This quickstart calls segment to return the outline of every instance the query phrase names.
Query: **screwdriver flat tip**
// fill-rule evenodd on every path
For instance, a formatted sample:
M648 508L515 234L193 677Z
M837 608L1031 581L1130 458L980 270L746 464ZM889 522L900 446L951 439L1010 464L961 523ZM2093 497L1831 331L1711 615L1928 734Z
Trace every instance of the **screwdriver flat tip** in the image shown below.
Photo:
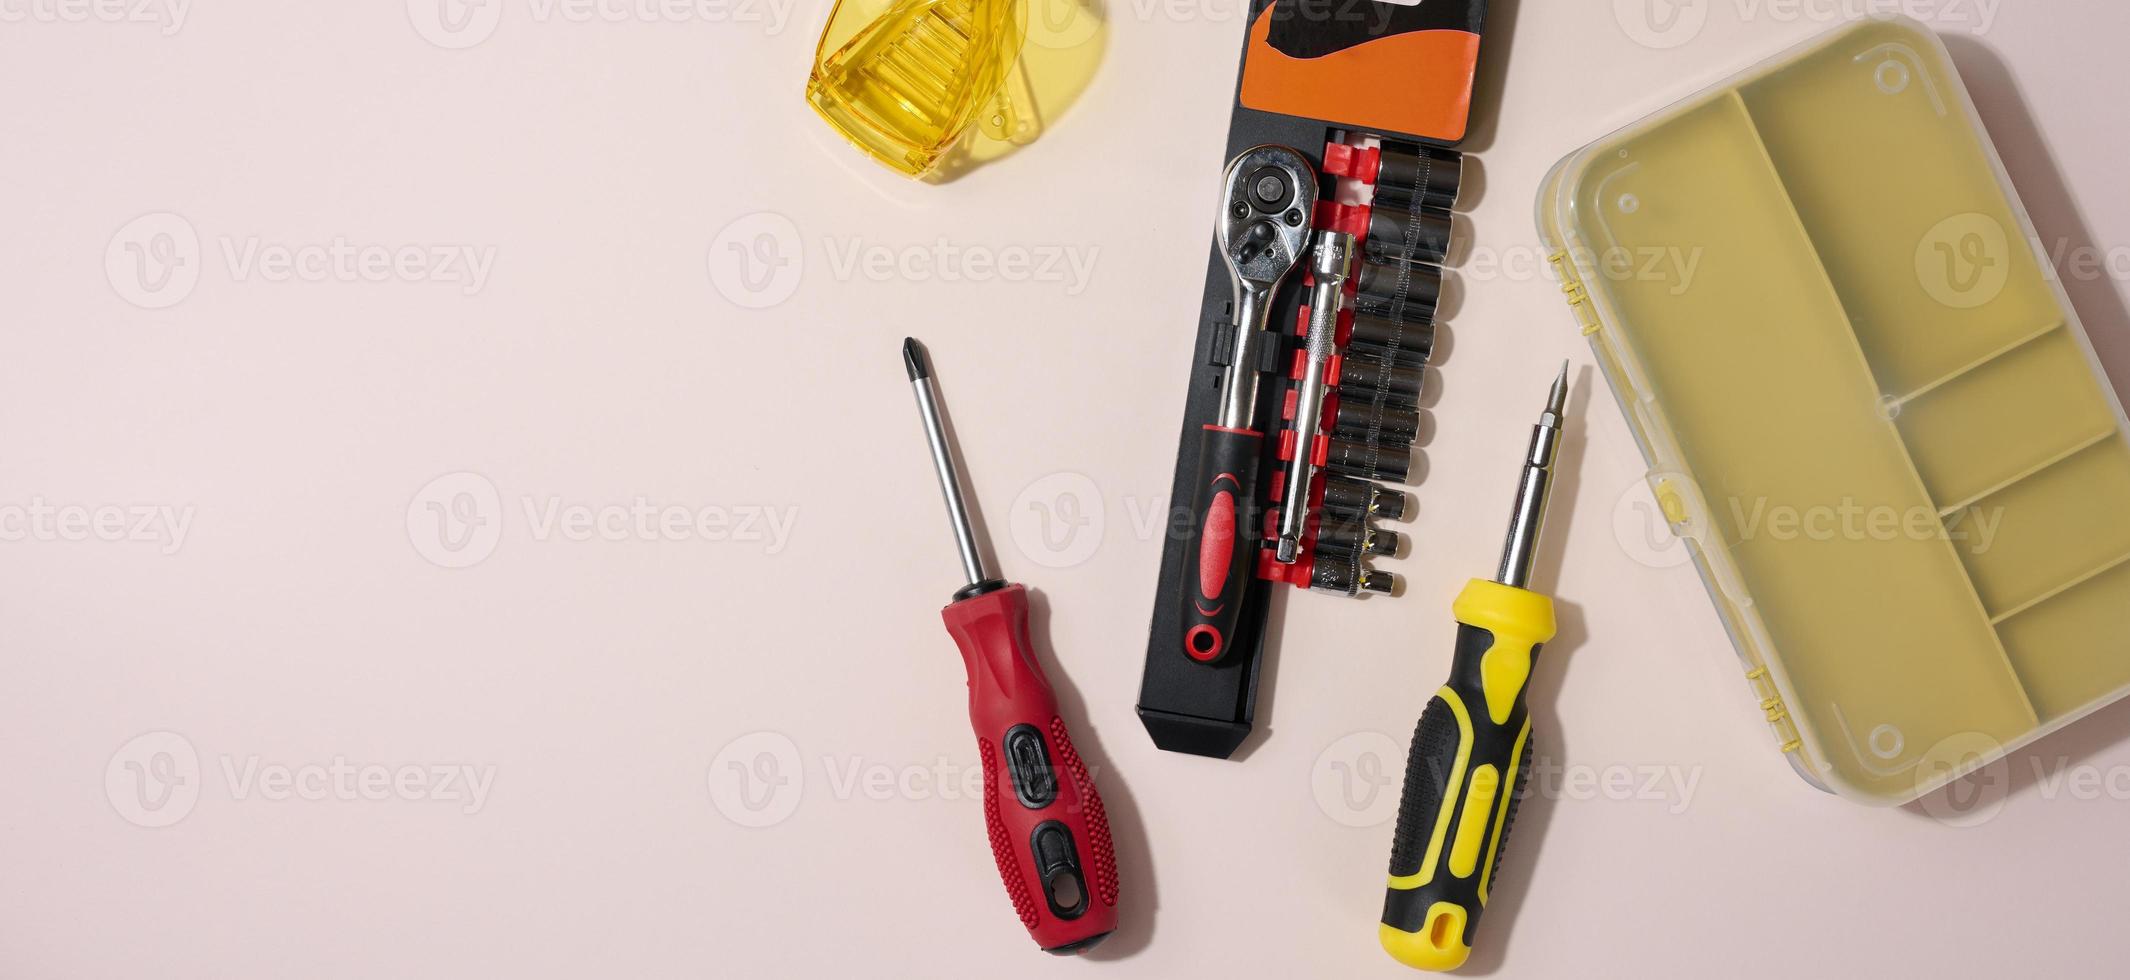
M903 346L903 356L909 379L913 382L930 377L930 371L924 348L915 338L906 337Z

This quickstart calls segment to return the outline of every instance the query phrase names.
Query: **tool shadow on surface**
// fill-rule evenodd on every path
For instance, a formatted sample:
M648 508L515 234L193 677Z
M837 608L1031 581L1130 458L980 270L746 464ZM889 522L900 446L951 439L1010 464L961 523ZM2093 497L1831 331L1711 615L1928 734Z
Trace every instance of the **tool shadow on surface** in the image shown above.
M2061 283L2120 399L2130 399L2130 307L2126 307L2116 276L2105 273L2080 277L2056 265L2062 258L2083 254L2105 255L2088 226L2017 81L2006 62L1986 44L1969 36L1947 35L1943 38L1959 73L1966 82L1984 126L2032 221L2054 278ZM2031 791L2038 784L2130 740L2130 703L2118 703L1900 809L1914 817L1935 820L1981 820L1985 811Z
M1098 70L1107 46L1109 30L1106 4L1101 0L1035 0L1027 20L1027 37L1020 56L1009 72L1001 93L1004 100L985 107L971 132L947 150L922 181L936 185L948 184L980 168L1014 154L1035 141L1085 94ZM1011 112L1011 117L999 114L1002 107Z
M1260 675L1255 696L1255 712L1257 720L1252 729L1227 759L1237 763L1247 762L1253 753L1270 737L1273 727L1272 719L1276 717L1275 707L1278 670L1284 646L1287 605L1286 601L1272 601L1267 606L1263 640L1260 646Z
M1958 71L1967 83L1977 111L2051 259L2051 267L2070 299L2108 373L2119 398L2130 401L2130 307L2126 307L2118 277L2105 267L2096 275L2077 276L2055 265L2061 258L2082 254L2106 255L2087 224L2015 77L1997 53L1978 39L1948 34L1944 39Z
M1533 731L1533 757L1558 769L1568 757L1568 733L1556 708L1571 661L1588 644L1587 625L1580 605L1558 593L1566 541L1571 537L1587 445L1587 422L1597 381L1595 372L1587 367L1576 371L1568 406L1569 418L1581 420L1564 433L1553 486L1547 534L1556 546L1539 549L1530 587L1553 597L1557 631L1536 662L1526 702ZM1501 860L1501 886L1486 911L1489 940L1475 946L1459 975L1484 976L1500 971L1509 956L1524 897L1535 885L1533 879L1557 800L1540 791L1543 782L1535 775L1517 807L1513 846L1507 846Z
M1457 145L1469 156L1481 154L1493 147L1499 131L1501 108L1517 35L1516 27L1521 0L1492 0L1487 12L1488 25L1485 55L1480 58L1472 96L1472 105L1466 137ZM1469 207L1473 197L1464 206Z
M1050 640L1051 604L1043 590L1030 589L1030 635L1036 656L1055 669L1048 672L1057 704L1096 785L1108 815L1117 862L1120 892L1126 897L1119 902L1119 928L1107 941L1082 955L1086 960L1109 961L1126 959L1146 948L1153 934L1158 903L1151 846L1136 800L1120 772L1111 764L1099 730L1094 727L1070 671L1056 657Z

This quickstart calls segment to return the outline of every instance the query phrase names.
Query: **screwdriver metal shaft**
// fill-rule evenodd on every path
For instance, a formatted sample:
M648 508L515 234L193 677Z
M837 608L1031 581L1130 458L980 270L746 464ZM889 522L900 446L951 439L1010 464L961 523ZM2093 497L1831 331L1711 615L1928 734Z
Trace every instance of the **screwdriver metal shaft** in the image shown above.
M913 338L906 338L902 351L906 367L920 410L932 458L952 524L962 563L971 586L990 581L966 506L959 476L946 435L928 360L922 346Z
M1547 405L1533 431L1505 543L1497 582L1521 589L1528 584L1550 492L1552 470L1558 455L1566 399L1568 366L1565 362L1549 394Z

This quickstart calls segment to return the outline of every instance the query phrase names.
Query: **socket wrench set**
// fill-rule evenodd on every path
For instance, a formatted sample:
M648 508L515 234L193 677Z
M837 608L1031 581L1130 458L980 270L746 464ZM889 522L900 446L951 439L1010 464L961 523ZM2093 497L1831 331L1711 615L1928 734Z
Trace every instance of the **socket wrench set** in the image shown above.
M1309 17L1311 7L1273 0L1254 8L1230 134L1172 490L1177 530L1166 541L1137 712L1159 748L1226 759L1251 732L1269 603L1281 585L1347 597L1393 594L1398 579L1377 564L1412 550L1408 538L1387 524L1404 519L1413 501L1397 486L1411 479L1437 325L1463 173L1463 156L1453 146L1464 134L1485 4L1406 6L1362 1L1352 6L1385 27L1349 37L1339 17Z

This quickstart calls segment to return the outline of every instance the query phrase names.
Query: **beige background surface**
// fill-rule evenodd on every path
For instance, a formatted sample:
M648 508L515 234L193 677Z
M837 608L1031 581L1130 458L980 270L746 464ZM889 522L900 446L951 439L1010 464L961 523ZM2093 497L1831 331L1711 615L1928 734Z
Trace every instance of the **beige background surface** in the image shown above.
M1179 410L1241 23L1233 3L1113 0L1103 68L1079 104L1032 147L944 188L900 184L830 138L797 95L827 6L816 0L579 9L538 0L485 0L455 34L435 3L104 5L0 0L0 258L6 302L0 429L0 977L1400 976L1373 941L1403 742L1447 660L1449 596L1492 563L1522 440L1552 364L1589 358L1541 265L1530 201L1544 169L1570 149L1821 30L1855 3L1709 0L1653 11L1639 1L1503 3L1492 34L1462 295L1442 361L1417 515L1405 597L1357 603L1293 593L1258 723L1269 733L1239 764L1155 752L1133 714ZM2086 975L2116 971L2130 776L2130 709L2111 710L2009 761L1979 806L1867 811L1806 788L1774 749L1694 572L1648 528L1637 453L1607 393L1584 387L1541 577L1562 597L1566 627L1538 677L1546 759L1514 840L1476 969L1506 976ZM1010 916L963 781L974 764L958 659L935 614L959 577L895 347L906 332L930 341L1004 572L1042 590L1041 631L1123 844L1127 929L1089 963L1044 958ZM2116 377L2130 379L2130 202L2122 183L2125 10L2119 4L1910 0L1941 22L2049 244L2094 249L2114 271L2068 284Z

